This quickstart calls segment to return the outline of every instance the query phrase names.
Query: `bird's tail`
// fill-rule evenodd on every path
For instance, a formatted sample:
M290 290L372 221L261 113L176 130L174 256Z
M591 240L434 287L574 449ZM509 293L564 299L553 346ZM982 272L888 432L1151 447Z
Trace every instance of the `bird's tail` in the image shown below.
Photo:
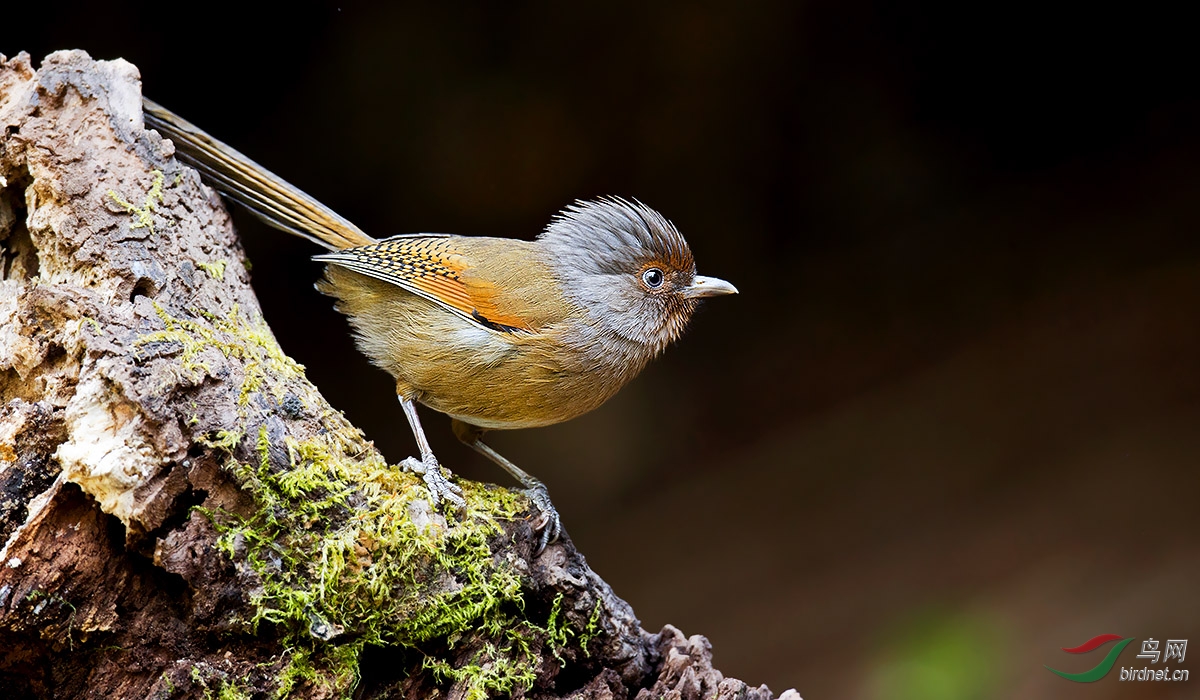
M331 250L337 250L375 243L375 239L332 210L250 159L167 109L148 99L143 99L146 128L154 128L174 143L177 157L196 168L216 189L245 206L268 225L308 239Z

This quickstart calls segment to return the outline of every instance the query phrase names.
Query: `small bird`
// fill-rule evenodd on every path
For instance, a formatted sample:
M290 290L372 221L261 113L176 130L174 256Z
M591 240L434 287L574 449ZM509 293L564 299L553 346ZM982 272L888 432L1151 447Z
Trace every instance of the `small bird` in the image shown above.
M359 350L395 380L396 391L421 455L403 460L402 465L423 477L435 506L442 500L464 506L460 488L449 480L430 447L417 416L418 403L450 416L455 437L499 465L524 486L541 515L534 528L541 532L538 553L561 535L561 520L543 484L481 441L485 431L547 426L579 416L603 404L681 334L701 298L738 293L728 281L697 275L689 245L671 222L644 204L615 197L578 201L559 212L535 241L440 234L409 234L376 240L316 200L158 104L144 100L146 123L174 142L178 158L194 166L223 192L270 225L313 241L332 251L313 258L328 263L317 289L336 299L335 307L349 318Z

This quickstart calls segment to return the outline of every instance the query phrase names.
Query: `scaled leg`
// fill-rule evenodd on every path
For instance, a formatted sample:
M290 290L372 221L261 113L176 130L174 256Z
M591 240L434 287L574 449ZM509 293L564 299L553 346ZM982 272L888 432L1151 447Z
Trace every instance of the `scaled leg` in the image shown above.
M447 479L440 464L434 455L420 423L415 403L411 400L399 397L420 452L420 459L409 457L402 461L401 465L412 472L421 475L430 492L432 504L435 508L442 499L460 506L465 506L461 488Z
M480 428L452 418L452 428L458 439L489 459L502 468L523 485L531 501L541 512L541 517L534 525L535 531L541 530L541 538L537 553L541 552L549 543L558 540L562 529L560 516L550 500L547 489L542 482L518 467L482 441L481 437L483 432Z

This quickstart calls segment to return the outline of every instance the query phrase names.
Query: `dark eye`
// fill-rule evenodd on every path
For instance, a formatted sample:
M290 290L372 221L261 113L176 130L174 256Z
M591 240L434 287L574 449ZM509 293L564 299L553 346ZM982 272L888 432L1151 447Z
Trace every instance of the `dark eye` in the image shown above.
M662 270L655 268L649 268L643 273L642 278L645 284L651 288L658 288L663 284L664 276Z

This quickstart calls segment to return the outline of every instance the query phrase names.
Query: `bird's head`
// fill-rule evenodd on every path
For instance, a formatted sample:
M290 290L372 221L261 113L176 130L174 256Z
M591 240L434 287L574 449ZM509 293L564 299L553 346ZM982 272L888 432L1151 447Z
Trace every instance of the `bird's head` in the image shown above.
M656 211L639 202L612 197L589 201L577 201L556 215L538 239L547 250L565 295L589 314L594 322L627 340L642 344L650 355L657 355L684 330L700 298L737 293L732 284L719 279L699 276L688 244L673 224Z

